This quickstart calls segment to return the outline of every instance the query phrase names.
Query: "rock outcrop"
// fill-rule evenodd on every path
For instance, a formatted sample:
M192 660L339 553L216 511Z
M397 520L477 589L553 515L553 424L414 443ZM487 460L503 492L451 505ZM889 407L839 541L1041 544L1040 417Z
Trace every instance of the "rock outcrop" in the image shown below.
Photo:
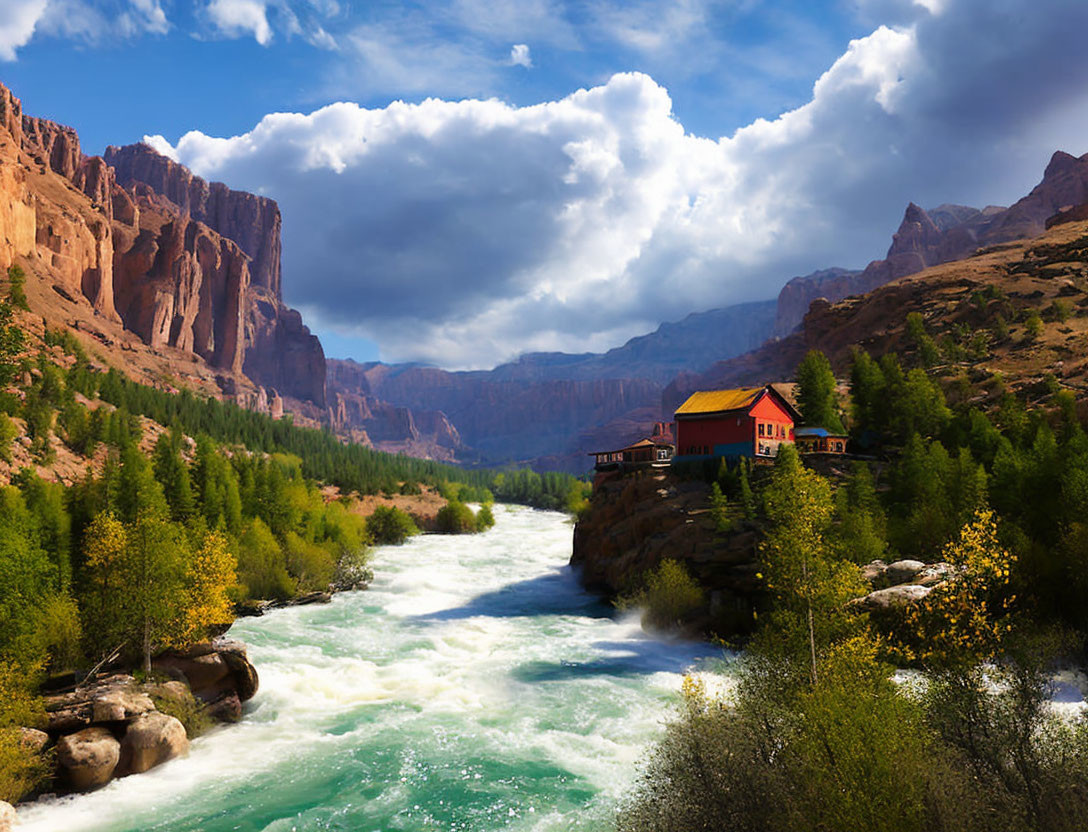
M588 513L575 527L571 565L580 569L583 585L614 598L638 585L644 574L668 558L679 561L708 593L709 601L704 627L722 637L750 632L755 622L754 613L762 595L757 552L759 533L755 526L743 525L727 537L717 534L709 512L709 487L701 481L684 481L667 474L629 475L595 484Z
M221 638L195 645L183 653L165 654L154 659L155 669L180 677L175 681L141 684L130 675L116 674L81 685L70 692L45 697L46 733L24 729L23 743L39 752L55 741L58 785L73 791L87 791L102 786L111 779L142 772L188 752L189 742L184 725L176 717L159 710L167 702L184 711L197 708L197 699L206 704L206 715L220 721L237 721L242 715L242 704L258 691L258 675L247 657L244 644L232 639Z
M186 168L144 144L136 144L122 147L109 146L104 153L105 162L115 169L118 182L130 189L139 183L143 183L178 207L182 213L207 226L235 243L252 260L250 269L254 286L265 289L278 298L281 294L281 216L277 203L273 200L245 192L232 190L222 183L209 183L193 174Z
M212 368L237 376L244 373L253 381L322 411L325 407L325 362L320 343L281 298L281 217L275 201L207 182L145 145L108 149L105 158L83 156L76 131L50 121L26 116L18 99L0 84L0 269L21 259L31 272L51 281L62 298L86 301L100 317L121 323L153 349L172 348L201 357Z
M14 807L4 801L0 800L0 832L12 832L17 822L17 816Z

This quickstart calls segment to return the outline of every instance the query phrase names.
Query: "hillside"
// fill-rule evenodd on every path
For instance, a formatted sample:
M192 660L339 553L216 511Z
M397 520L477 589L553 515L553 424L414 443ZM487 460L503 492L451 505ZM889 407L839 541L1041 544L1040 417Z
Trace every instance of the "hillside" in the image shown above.
M812 301L821 298L834 302L852 295L863 294L894 280L940 264L972 256L978 249L1032 237L1044 232L1048 219L1065 209L1088 202L1088 154L1078 158L1062 151L1054 152L1039 184L1027 195L1008 208L990 206L981 210L965 206L944 204L928 212L911 202L884 259L873 261L861 273L834 269L791 280L779 294L774 335L781 337L788 335L800 324Z
M1088 221L1059 223L1036 238L994 246L965 259L937 266L887 284L863 296L852 297L834 304L815 302L797 333L742 356L717 364L704 374L679 377L664 393L664 407L673 407L692 390L788 379L808 349L822 349L838 373L846 372L854 346L877 354L915 349L905 327L908 314L918 312L941 348L949 373L968 372L974 376L1000 373L1009 388L1029 392L1050 372L1064 385L1077 390L1088 388L1088 361L1085 354L1088 327ZM1033 335L1027 322L1033 311L1039 315L1039 331Z

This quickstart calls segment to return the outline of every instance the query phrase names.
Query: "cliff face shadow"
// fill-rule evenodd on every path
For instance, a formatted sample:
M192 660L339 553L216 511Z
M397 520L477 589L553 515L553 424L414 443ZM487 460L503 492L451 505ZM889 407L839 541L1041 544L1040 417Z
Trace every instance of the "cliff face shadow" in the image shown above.
M534 661L522 664L512 672L513 679L529 683L549 681L563 681L596 676L631 677L662 672L685 673L706 654L713 652L713 648L706 644L684 641L664 641L648 638L643 640L615 642L596 642L592 647L619 654L582 662L562 660L558 662Z
M571 569L567 567L559 571L512 583L496 590L480 594L461 606L417 616L419 621L448 621L482 616L500 618L564 615L575 615L594 618L611 618L614 611L610 605L582 589Z

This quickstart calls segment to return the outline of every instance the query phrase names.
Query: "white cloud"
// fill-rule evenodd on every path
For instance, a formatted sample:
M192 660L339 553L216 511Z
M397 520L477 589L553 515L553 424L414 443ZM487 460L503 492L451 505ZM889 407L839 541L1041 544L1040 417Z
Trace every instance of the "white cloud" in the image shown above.
M272 40L272 29L268 20L266 3L261 0L213 0L203 9L208 19L218 30L220 34L229 37L236 37L250 35L262 46L267 46Z
M117 37L128 38L144 34L165 34L171 27L159 0L4 0L0 5L0 60L16 60L18 48L26 45L35 34L75 39L94 44Z
M510 65L515 66L521 66L529 69L533 66L531 58L530 49L528 45L519 43L512 46L509 58Z
M6 0L0 6L0 60L9 61L16 60L16 50L29 42L46 8L48 0Z
M1069 60L1088 21L1088 8L1078 0L1053 0L1066 7L1027 25L1012 13L1029 0L993 0L983 10L971 0L948 0L937 15L923 10L908 26L882 27L855 41L814 84L811 101L772 120L759 120L718 141L689 135L675 119L668 92L647 75L629 72L556 101L520 108L495 100L396 102L377 110L341 102L308 114L271 114L245 135L218 139L194 132L161 147L200 174L278 198L284 215L287 300L302 306L316 324L376 339L388 360L426 360L449 366L488 366L524 350L601 349L691 311L772 295L789 276L832 265L859 266L882 252L907 200L998 202L1026 193L1054 148L1087 151L1088 67ZM371 32L369 58L385 60L387 73L406 68L397 50L380 54L381 32Z

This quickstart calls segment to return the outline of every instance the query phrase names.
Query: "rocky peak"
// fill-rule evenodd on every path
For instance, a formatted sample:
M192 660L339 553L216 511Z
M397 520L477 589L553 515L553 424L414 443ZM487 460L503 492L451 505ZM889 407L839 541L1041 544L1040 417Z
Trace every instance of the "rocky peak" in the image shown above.
M5 85L0 84L0 127L8 132L13 138L17 147L22 147L22 104Z
M22 115L22 147L28 154L68 180L73 180L82 163L82 155L78 135L74 129L49 120Z
M235 242L251 259L250 270L254 286L267 289L277 297L281 296L281 216L277 203L273 200L245 192L233 190L219 182L210 183L191 173L188 169L144 144L135 144L122 147L108 146L105 155L106 162L114 167L118 181L127 188L139 183L145 184L174 203L181 211Z

